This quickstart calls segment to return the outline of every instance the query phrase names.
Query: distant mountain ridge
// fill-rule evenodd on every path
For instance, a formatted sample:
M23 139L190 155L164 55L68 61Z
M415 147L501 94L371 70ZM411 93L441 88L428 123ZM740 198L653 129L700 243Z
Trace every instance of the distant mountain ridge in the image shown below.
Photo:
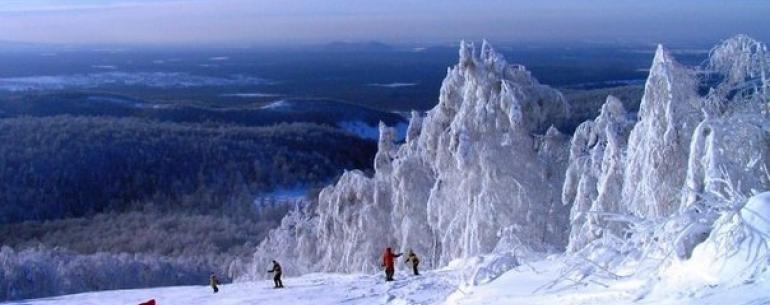
M375 140L379 121L389 126L399 126L404 131L407 121L403 116L337 100L313 98L290 98L278 100L270 104L258 107L246 106L219 108L187 105L154 103L126 96L106 93L76 92L67 93L32 94L10 99L0 100L0 117L75 115L73 116L97 116L134 117L165 122L221 124L257 127L285 123L311 123L336 127L356 134L355 130L346 127L351 123L369 127L375 131L373 135L369 132L358 136Z

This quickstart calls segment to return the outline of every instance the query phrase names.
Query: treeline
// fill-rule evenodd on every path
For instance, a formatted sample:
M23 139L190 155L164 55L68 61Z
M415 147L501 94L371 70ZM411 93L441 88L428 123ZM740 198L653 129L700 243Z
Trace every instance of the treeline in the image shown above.
M138 119L121 118L56 116L41 118L24 117L0 120L0 200L0 223L87 216L106 211L130 211L152 202L157 210L218 211L234 200L246 200L255 193L281 186L316 184L331 179L347 168L368 168L376 148L374 143L331 128L310 124L281 124L269 127L208 126L199 124L161 123Z
M250 202L242 201L241 206L220 215L208 215L178 211L158 212L149 205L142 211L119 213L104 213L88 217L43 221L31 221L0 226L0 234L3 238L3 245L0 251L0 300L34 298L96 290L123 289L176 285L203 285L213 271L226 283L245 270L256 245L280 220L294 206L283 202L262 203L258 209Z
M158 104L125 96L105 93L79 92L64 92L62 93L33 93L16 96L0 97L0 118L7 117L33 116L37 117L62 115L85 116L134 117L161 122L190 123L204 123L212 125L269 126L277 124L303 122L338 127L339 122L360 120L375 126L380 120L391 126L406 122L404 118L396 114L372 109L340 101L328 99L286 99L285 103L292 106L282 109L267 109L252 105L243 105L235 107L217 107L218 105L199 105L179 103Z
M42 221L30 221L0 226L3 245L18 249L45 247L52 248L65 248L81 254L92 254L101 252L118 253L142 253L168 257L216 257L217 261L224 262L237 258L245 258L251 255L255 247L271 228L277 227L282 218L293 205L282 203L255 208L251 210L229 211L220 215L195 214L184 211L170 212L161 212L149 210L118 213L103 213L87 217Z
M559 123L557 127L560 131L571 134L579 125L587 120L593 120L599 113L608 95L612 95L620 99L628 113L634 113L638 111L644 91L644 86L629 85L616 87L586 90L560 89L564 95L565 99L569 102L571 114L569 119Z
M205 284L210 271L218 271L219 267L203 259L169 258L147 254L107 253L102 252L88 255L83 255L63 249L32 248L18 251L4 245L0 250L0 300L11 300L32 298L99 290L127 289L157 286Z

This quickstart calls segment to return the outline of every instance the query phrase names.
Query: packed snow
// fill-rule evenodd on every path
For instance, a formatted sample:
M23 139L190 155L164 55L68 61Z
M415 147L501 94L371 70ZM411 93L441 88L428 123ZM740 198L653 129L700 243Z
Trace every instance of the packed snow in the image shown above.
M380 275L342 274L332 274L318 273L305 275L301 277L284 279L285 289L274 289L271 281L263 281L222 285L219 293L213 295L211 287L205 285L194 286L94 292L42 299L6 303L20 305L131 305L155 299L158 305L209 305L261 304L323 305L346 304L357 305L386 304L438 304L455 289L456 272L448 271L430 271L423 277L413 277L400 273L396 275L398 281L385 283Z
M414 276L402 269L397 272L395 282L385 282L382 274L363 274L315 273L284 279L285 289L274 289L268 280L244 282L222 285L219 293L213 294L211 288L207 285L93 292L41 299L4 303L10 305L132 305L154 299L158 305L244 305L248 304L271 305L329 305L342 304L361 305L382 304L405 305L409 304L480 305L506 305L515 304L538 305L575 305L668 304L719 305L724 304L747 305L770 304L770 283L766 280L749 283L734 282L706 285L694 285L687 281L695 279L698 284L704 279L699 268L685 267L693 273L677 273L661 278L658 285L651 285L649 279L644 277L634 277L617 280L609 283L594 283L581 286L547 288L566 265L561 256L551 256L529 262L523 259L513 266L495 269L495 263L485 263L483 258L452 262L449 267L438 270L424 272L419 276ZM498 261L499 257L487 257L487 261ZM764 198L764 204L770 205L770 200ZM682 280L681 274L688 275Z

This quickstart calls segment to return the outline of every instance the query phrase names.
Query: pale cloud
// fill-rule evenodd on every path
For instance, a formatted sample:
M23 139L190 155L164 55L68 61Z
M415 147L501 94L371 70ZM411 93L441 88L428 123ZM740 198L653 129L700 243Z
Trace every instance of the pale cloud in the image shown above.
M766 40L770 34L770 6L763 1L745 0L741 1L693 0L670 1L592 0L492 0L482 1L460 0L199 0L0 0L0 40L76 43L303 43L336 40L378 40L402 42L428 42L486 38L494 41L535 40L622 40L659 41L677 40L711 41L737 33L746 33Z
M143 6L150 6L164 3L175 2L188 2L196 0L183 1L177 0L156 0L110 1L108 0L104 1L70 0L72 1L30 0L21 1L7 0L0 3L0 13L33 13L56 12L67 12L83 10L116 9Z

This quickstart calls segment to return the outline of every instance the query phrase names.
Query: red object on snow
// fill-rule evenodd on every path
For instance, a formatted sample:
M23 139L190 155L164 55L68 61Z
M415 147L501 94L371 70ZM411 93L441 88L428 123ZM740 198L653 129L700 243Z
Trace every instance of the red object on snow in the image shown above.
M395 255L392 251L391 248L387 248L383 256L383 265L384 265L389 268L393 268L394 267L394 263Z
M156 305L156 303L155 299L152 299L146 302L138 304L140 305Z

